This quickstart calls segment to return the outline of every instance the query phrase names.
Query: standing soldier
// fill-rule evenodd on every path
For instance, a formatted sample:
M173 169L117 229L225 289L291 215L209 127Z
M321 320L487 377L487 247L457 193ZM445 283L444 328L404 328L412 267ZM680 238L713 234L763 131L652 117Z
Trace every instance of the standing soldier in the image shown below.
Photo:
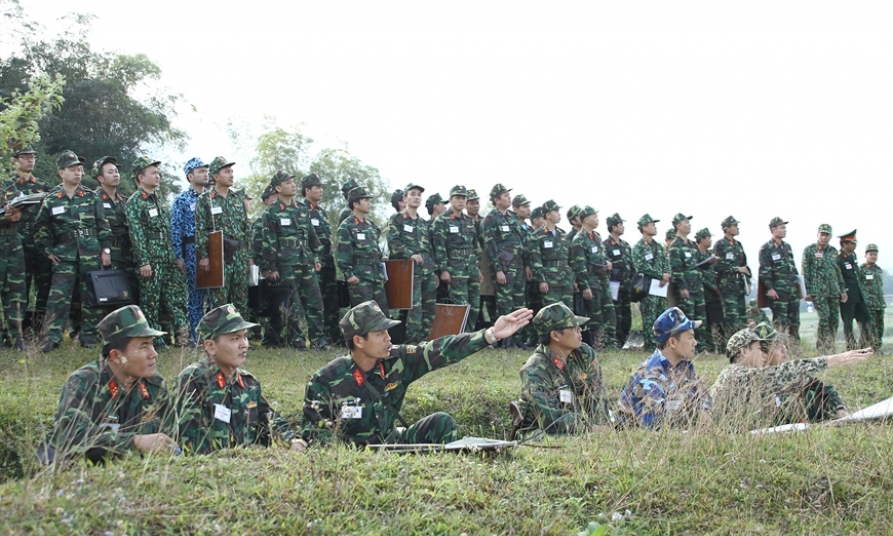
M884 331L884 317L886 305L883 286L884 276L883 270L877 265L878 247L874 244L869 244L866 248L865 253L866 263L861 266L861 273L866 291L865 300L871 319L871 325L873 329L872 347L876 353L881 354L882 342Z
M525 258L525 265L524 274L525 306L529 308L536 314L543 306L542 296L539 290L539 286L533 279L532 265L530 259L531 242L535 228L526 223L532 212L529 200L522 194L518 194L512 200L512 207L522 232L523 240L522 250ZM537 347L537 335L531 324L520 330L519 337L527 347Z
M349 217L351 216L352 212L350 208L349 197L350 191L360 186L354 179L349 179L341 186L341 191L344 198L348 205L339 212L339 225ZM340 339L340 329L338 338Z
M669 254L669 249L671 244L676 237L676 232L675 228L669 228L665 234L665 245L664 249L668 256Z
M405 196L405 192L401 189L397 189L392 193L391 198L391 204L392 206L398 214L404 210L406 205Z
M111 264L110 245L111 234L100 197L80 184L84 172L83 165L85 160L71 151L65 151L55 160L63 183L51 190L41 206L34 223L36 245L53 264L53 274L46 318L44 323L42 352L48 352L60 346L64 329L69 317L75 285L79 283L81 297L84 302L82 308L82 327L79 339L82 347L93 348L97 343L97 325L102 318L102 308L85 304L88 293L87 273Z
M690 216L686 216L678 212L672 221L675 231L675 237L669 247L669 256L672 278L675 288L675 296L679 307L689 319L700 324L695 330L696 339L704 340L704 330L703 323L706 319L706 307L700 270L696 267L697 263L697 246L688 237L691 230Z
M314 172L302 178L301 184L303 203L307 208L310 221L321 244L319 256L321 268L318 274L319 285L323 301L324 312L323 321L328 341L340 341L338 288L337 283L337 278L332 246L332 229L326 213L319 204L323 197L323 186L321 180Z
M259 316L261 309L256 310L253 308L249 311L248 320L252 322L257 322L258 326L249 329L249 337L260 340L262 346L270 348L279 348L283 346L282 337L282 324L275 332L271 325L271 318L267 316ZM287 308L287 301L290 295L281 283L281 279L275 284L259 282L264 288L258 288L258 292L263 292L258 305L269 311L278 311L283 308ZM251 250L254 259L261 259L263 254L263 212L252 223L252 231ZM274 202L278 200L278 196L274 188L268 184L262 192L261 198L264 208L268 207ZM265 278L270 274L262 271L260 275ZM307 351L306 344L303 348L296 348L300 351Z
M582 226L581 220L579 216L581 209L578 205L574 205L567 210L567 217L568 221L572 228L568 233L568 244L572 243L576 235L580 230Z
M717 287L722 295L722 309L725 324L722 329L723 340L718 344L719 349L724 349L726 340L735 332L746 326L747 309L745 303L746 297L751 291L751 273L747 265L747 258L742 245L735 237L739 234L739 221L729 215L721 224L725 236L714 244L714 255L719 259L713 267L717 277Z
M583 226L574 238L570 250L570 263L574 273L578 289L582 294L586 315L591 319L587 324L588 335L584 336L584 341L588 340L587 344L598 348L615 346L616 318L607 275L612 267L605 255L602 245L602 241L596 229L599 223L597 210L587 205L580 210L578 215Z
M4 308L4 314L10 343L20 350L25 350L23 327L23 318L25 309L27 305L27 297L25 293L25 274L23 249L17 226L22 213L15 210L10 211L5 191L0 191L0 205L6 212L6 217L0 220L0 295ZM0 349L5 347L4 342L0 338Z
M457 185L450 190L450 211L443 213L434 220L431 231L433 238L433 249L441 282L446 285L449 298L456 304L461 305L469 304L470 296L468 285L471 279L480 277L479 263L480 249L473 220L463 212L466 203L467 191L465 187ZM475 327L469 324L466 329L471 330Z
M556 225L561 220L560 208L554 200L547 200L542 207L544 214L544 226L535 230L531 240L530 255L533 274L533 282L538 285L538 289L541 293L544 306L560 303L566 305L569 309L573 307L573 289L574 277L568 261L570 244L567 240L567 233Z
M91 175L96 179L100 186L95 191L101 198L105 216L109 224L111 233L110 245L111 268L124 270L127 274L134 305L139 303L139 283L133 261L133 256L125 208L126 200L117 191L120 181L120 175L117 158L106 156L94 162Z
M469 293L470 307L468 323L470 329L476 329L483 326L483 308L486 304L489 320L496 319L495 296L490 295L486 296L481 295L482 284L487 280L485 275L484 280L473 277L469 279ZM466 203L466 212L474 222L478 245L484 252L484 246L481 231L481 224L483 219L480 215L480 197L475 189L468 189L468 197ZM479 265L479 270L482 275L489 272L488 258L482 254Z
M203 193L209 182L209 167L200 158L191 158L184 167L184 172L189 183L188 190L178 195L173 202L171 221L171 234L174 252L178 268L185 274L188 289L187 314L193 340L198 341L194 330L204 314L203 296L204 292L195 288L196 272L195 229L195 213L198 197Z
M384 312L388 314L388 305L384 288L384 275L382 265L383 258L379 246L382 231L373 222L366 217L371 210L371 197L363 187L357 187L350 191L348 197L348 205L352 212L352 216L343 221L338 228L338 242L337 263L349 286L351 302L353 306L371 300L376 301Z
M262 227L263 256L259 261L261 269L269 272L269 279L274 282L280 280L285 284L291 295L286 314L271 318L271 328L278 333L282 326L282 320L286 321L288 341L294 347L301 348L306 346L299 324L299 316L304 316L307 322L309 338L317 350L329 350L323 319L323 304L317 277L317 273L321 268L319 257L321 245L310 219L306 205L295 202L297 190L293 175L280 170L272 178L270 184L278 194L278 200L269 205L264 211Z
M769 299L769 304L773 313L773 323L777 331L788 334L795 343L799 343L799 333L800 319L799 315L798 274L791 247L785 240L787 222L776 216L770 222L769 227L773 238L761 247L759 255L759 280L762 285L762 290Z
M841 314L844 333L848 350L857 349L852 325L854 318L859 324L861 349L871 347L872 331L869 314L865 299L866 291L855 251L857 243L856 236L856 229L850 233L840 236L841 251L838 256L838 264L844 281L847 298L841 305Z
M816 348L823 355L829 355L833 353L840 315L840 303L847 301L846 287L837 261L838 257L838 250L829 244L833 228L828 224L821 224L818 229L817 242L806 247L803 253L801 266L807 293L806 300L812 302L818 317L818 326L816 338Z
M660 221L652 218L648 213L638 220L637 224L642 237L633 248L633 254L634 264L638 271L653 280L660 281L660 286L664 288L670 281L671 276L669 262L663 247L654 238L657 234L655 223ZM642 319L643 347L648 349L656 346L657 342L653 333L652 326L659 316L667 307L665 297L649 295L640 300L639 305Z
M713 264L717 261L711 251L712 245L712 236L708 228L704 228L696 233L695 242L697 247L696 254L696 264L700 264L702 288L705 302L705 347L714 353L722 354L725 348L720 331L723 327L712 320L709 311L715 308L722 310L722 295L717 284L717 276Z
M250 249L250 229L243 192L232 188L234 181L233 162L229 162L221 155L212 160L209 171L214 180L214 186L199 196L196 205L196 255L198 259L198 269L210 272L210 262L208 250L208 237L211 232L221 230L223 235L224 265L224 287L210 290L207 294L209 309L231 302L239 311L248 311L248 282L249 266L254 265Z
M537 230L544 225L544 213L542 207L536 207L531 211L530 216L531 222L531 226L533 230Z
M630 292L631 278L637 273L630 245L620 237L625 233L624 222L617 212L607 219L608 232L610 236L603 242L605 253L612 265L610 280L619 283L618 299L614 301L615 313L617 317L617 346L622 348L628 338L632 323Z
M190 346L189 326L186 317L186 286L183 274L177 268L170 233L170 219L165 202L156 194L161 178L158 162L142 155L133 162L133 171L138 189L128 200L125 206L133 252L133 264L139 269L140 306L152 329L160 330L161 307L164 307L174 326L179 344ZM165 348L160 338L155 341L158 347Z

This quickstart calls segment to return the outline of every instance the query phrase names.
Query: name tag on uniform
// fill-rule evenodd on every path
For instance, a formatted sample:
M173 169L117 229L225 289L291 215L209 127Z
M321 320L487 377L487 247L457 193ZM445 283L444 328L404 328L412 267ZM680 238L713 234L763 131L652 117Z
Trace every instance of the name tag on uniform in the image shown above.
M111 209L112 207L110 203L103 203L103 207L106 209Z
M734 260L734 253L730 252L728 252L725 257L727 261L728 260Z
M150 217L157 217L158 215L158 210L154 208L150 209L149 209L148 213Z
M509 232L510 230L508 225L503 225L500 227L502 232Z
M316 227L320 226L319 225L319 220L315 218L311 218L311 224Z
M691 258L692 256L692 254L690 252L687 251L683 253L686 258Z
M221 404L214 404L214 418L228 424L230 423L232 410Z
M598 249L598 247L596 246L592 246L591 249L591 253L597 253Z
M644 257L644 259L648 261L653 260L654 256L652 253L646 253Z
M121 425L117 423L104 423L100 425L100 428L106 428L110 429L114 432L112 433L117 433Z
M414 227L410 225L404 225L403 229L404 231L405 232L410 233L414 232Z
M621 255L621 251L618 249L613 249L612 252L613 256L617 256Z
M781 259L781 255L777 253L771 255L773 256L771 257L773 261L777 261Z
M215 214L214 215L222 213L222 207L216 206L212 207L211 208L211 214Z
M844 263L846 264L844 265L847 270L851 270L853 269L852 264L848 263Z
M53 207L51 211L52 215L58 215L64 213L66 207L58 206L57 207Z
M553 242L549 241L545 241L544 244L544 248L553 248Z
M459 227L457 226L450 226L449 229L450 233L459 233Z
M865 277L866 280L872 280L874 279L874 275L872 274L867 274Z
M195 211L196 203L195 204L194 202L189 205L190 211L194 212Z
M816 252L815 255L816 258L822 259L823 257L823 252Z
M357 239L360 240L365 240L366 238L365 233L357 233Z
M342 406L341 411L341 419L357 419L362 418L363 408L362 406Z
M569 390L563 389L559 391L560 401L563 403L569 403L567 404L573 403L573 393Z
M280 225L284 226L288 226L291 225L291 219L289 218L280 218Z

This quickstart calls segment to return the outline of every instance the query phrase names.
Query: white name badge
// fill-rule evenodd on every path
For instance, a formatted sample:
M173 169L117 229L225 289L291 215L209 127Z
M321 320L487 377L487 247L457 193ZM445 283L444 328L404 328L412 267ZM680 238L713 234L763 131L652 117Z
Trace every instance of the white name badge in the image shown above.
M414 227L410 225L404 225L403 229L404 231L405 232L410 233L414 232Z
M781 255L776 253L771 255L773 256L771 257L773 261L776 261L781 259Z
M362 406L342 406L341 411L341 419L357 419L362 418L363 408Z
M649 261L654 259L654 255L651 253L646 253L644 257L645 260Z
M196 203L195 204L194 202L189 205L190 211L194 212L195 211Z
M845 267L847 270L851 270L853 269L852 264L848 263L845 263Z
M872 280L874 279L874 275L872 274L867 274L865 277L866 280Z
M319 225L319 220L315 218L311 218L311 224L316 227L320 226Z
M734 260L734 253L730 252L728 252L725 257L727 261L728 260Z
M457 226L450 226L449 229L450 233L459 233L459 227Z
M500 227L502 232L509 232L509 226L507 225L503 225Z
M221 404L214 404L214 418L228 424L230 423L232 410L228 408Z
M211 214L215 214L214 215L222 213L222 207L216 206L215 206L211 208Z
M563 403L568 403L568 404L573 402L573 393L569 390L563 389L559 391L560 401Z
M613 256L619 256L621 253L621 251L617 249L613 249L612 252Z
M106 209L111 209L112 207L110 203L103 203L103 207Z
M822 259L823 257L823 252L816 252L815 255L816 258Z
M290 226L291 224L291 219L289 218L280 218L280 224L283 226Z
M549 241L545 241L544 244L544 248L553 248L553 242Z
M691 258L692 256L693 255L689 252L687 250L684 254L686 258Z
M366 239L365 234L366 233L357 233L357 239L360 240L364 240Z
M597 253L598 249L597 246L592 246L591 249L591 253Z
M154 208L150 209L149 209L148 213L150 217L157 217L158 215L158 210Z
M55 207L53 207L51 211L53 215L57 215L61 214L65 211L65 207L59 206Z

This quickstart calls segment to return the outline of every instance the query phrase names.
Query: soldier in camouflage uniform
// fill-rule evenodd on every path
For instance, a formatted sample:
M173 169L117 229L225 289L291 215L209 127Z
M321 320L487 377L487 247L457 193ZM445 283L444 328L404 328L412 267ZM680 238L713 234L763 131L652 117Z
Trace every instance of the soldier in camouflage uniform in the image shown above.
M696 265L708 260L707 265L701 267L701 280L705 304L705 311L704 348L714 353L722 353L723 344L721 332L722 326L714 323L707 312L708 307L722 308L722 296L718 287L716 274L713 264L718 259L711 253L712 243L712 236L708 228L704 228L696 233L695 242L697 247L696 254Z
M534 207L530 214L531 228L534 230L540 229L545 223L544 218L544 213L542 207Z
M838 255L838 264L845 285L846 299L841 306L841 316L847 349L851 350L856 348L856 343L853 331L853 319L858 322L860 334L860 347L865 348L871 346L873 329L871 325L871 319L865 300L866 291L855 251L857 243L855 230L850 233L840 236L841 250Z
M25 350L23 327L24 312L27 306L27 297L25 293L25 275L24 254L22 244L17 225L20 220L22 213L14 209L10 212L8 202L5 191L0 191L0 207L7 211L5 217L0 220L0 298L2 298L4 318L10 343L20 350ZM0 349L4 348L4 343L0 339Z
M676 232L675 228L671 228L666 231L665 236L665 245L664 249L668 256L669 254L669 248L671 244L676 238Z
M35 241L38 247L53 263L53 275L47 313L42 334L43 342L42 351L47 352L57 348L61 343L65 326L69 319L75 286L79 284L80 294L84 299L88 294L88 273L110 265L111 234L100 197L80 184L84 172L83 168L84 160L71 151L65 151L55 160L63 182L51 191L42 204L35 220ZM87 306L85 301L82 307L83 315L80 344L90 349L96 345L96 325L102 317L102 308L97 306Z
M405 208L406 204L405 197L405 192L401 189L397 189L392 193L391 198L391 204L394 209L398 213L402 212Z
M211 232L219 230L223 232L224 266L224 287L207 291L207 307L211 308L226 303L232 303L239 310L248 310L248 279L249 267L254 264L250 249L250 229L243 191L233 189L234 176L233 169L234 162L228 162L225 158L218 156L212 160L208 170L214 179L214 185L198 197L196 204L196 256L198 260L198 270L210 271L210 260L208 256L208 237Z
M469 216L463 213L467 196L467 191L464 186L456 186L452 188L450 194L450 210L443 213L435 219L431 228L434 256L442 285L448 286L448 295L454 304L463 305L470 303L469 280L480 278L479 263L480 249L474 223ZM475 327L469 324L465 327L470 330Z
M672 221L675 231L675 238L670 244L668 254L678 307L693 321L706 321L706 306L700 269L696 267L697 263L697 246L687 237L691 231L690 220L693 216L687 216L677 212ZM703 341L705 337L704 327L698 327L696 331L696 338Z
M817 242L806 247L803 252L801 266L807 293L806 300L812 302L818 317L818 327L816 337L816 349L823 353L829 353L833 351L840 318L840 303L846 299L845 285L837 262L838 250L829 244L833 228L828 224L823 224L818 227Z
M323 187L321 179L315 174L310 174L302 178L301 185L303 204L307 207L310 221L314 228L321 245L320 254L320 260L321 268L318 274L319 287L322 295L324 311L323 321L328 340L331 342L340 340L339 319L339 308L337 276L332 246L332 229L325 210L319 205L323 198Z
M752 328L761 323L770 323L768 316L758 307L757 300L749 300L748 305L748 313L747 320L750 328Z
M223 449L254 445L271 446L276 439L290 443L293 450L303 450L304 445L284 419L274 413L263 394L260 382L249 372L241 368L245 363L249 346L247 331L257 325L244 320L231 303L210 310L202 319L197 329L205 354L204 358L190 365L179 373L173 393L174 397L173 406L180 444L186 453L204 454Z
M567 219L572 228L568 233L568 243L572 243L573 240L582 227L582 223L579 216L581 209L581 207L577 205L572 205L567 212Z
M365 216L371 211L371 197L363 187L357 187L349 193L348 203L353 215L342 222L337 230L338 240L337 263L350 288L351 303L355 305L374 299L387 314L388 306L384 288L384 274L382 268L383 257L380 250L381 230Z
M280 279L276 282L267 281L268 272L261 271L260 275L265 279L259 283L258 294L258 301L259 309L250 306L247 316L248 322L256 322L260 325L249 330L249 338L261 340L261 345L270 348L280 348L284 346L282 334L283 330L282 322L274 331L270 316L259 316L260 312L277 311L288 308L287 302L292 295ZM262 259L263 253L263 211L252 224L252 233L251 250L254 259ZM260 195L265 208L279 200L276 190L268 184ZM294 348L300 351L307 351L306 342L301 340L304 345ZM249 302L253 292L249 288Z
M165 203L156 193L161 180L159 162L144 156L134 160L132 168L138 189L128 200L125 207L133 251L133 264L138 268L140 276L139 283L142 309L153 329L160 329L161 308L164 308L176 331L179 345L192 345L192 340L186 315L186 283L183 275L177 267L171 239L170 218ZM155 342L163 349L164 343L160 339Z
M532 321L539 339L539 346L521 369L521 406L524 419L520 429L542 429L554 434L568 434L607 431L612 427L607 394L600 365L593 349L582 341L581 327L590 319L576 316L564 303L555 303L542 308Z
M198 197L204 192L209 182L209 167L200 158L191 158L184 167L184 173L189 184L189 188L174 199L171 214L171 236L178 267L185 274L188 289L187 308L187 315L193 340L198 340L194 330L204 313L204 290L200 290L195 287L196 279L197 261L195 247L196 234L195 221L195 213Z
M598 216L596 210L587 205L580 210L579 217L582 222L581 230L574 238L570 248L570 264L575 276L576 284L582 295L586 312L590 319L586 327L589 332L584 341L597 348L615 346L616 318L608 278L612 265L605 255L600 236L595 230L598 225Z
M158 451L177 452L178 448L173 439L166 434L168 427L166 422L168 397L163 378L156 371L157 354L152 345L152 339L165 334L151 328L139 307L130 305L110 313L98 325L103 344L101 359L89 363L70 375L63 386L52 428L39 452L39 457L44 464L82 456L94 462L133 451L143 452Z
M525 283L525 303L536 315L543 306L543 298L539 289L539 285L533 278L532 263L530 257L533 235L535 228L525 221L530 218L532 212L529 200L522 194L516 194L512 200L512 208L521 228L524 239L523 251L525 252L526 260L524 273ZM521 330L519 337L525 345L532 348L536 347L537 335L531 324Z
M354 179L349 179L342 185L341 190L343 197L347 203L347 206L340 211L338 221L339 225L352 215L352 212L350 208L349 197L350 191L360 186Z
M724 237L715 242L713 254L719 259L713 267L717 275L717 286L722 296L722 306L724 321L723 332L723 342L718 345L724 348L725 342L730 335L745 326L747 312L745 303L746 297L751 291L751 273L747 265L747 258L742 244L735 238L739 233L739 222L734 217L730 216L723 220L721 224Z
M662 287L668 284L671 278L669 261L664 250L654 238L657 234L655 223L660 222L646 213L638 220L637 225L642 237L634 247L632 252L634 265L638 272L654 280L660 281ZM638 303L642 319L643 347L647 350L657 344L653 334L652 327L655 321L666 308L666 299L660 296L647 295Z
M622 218L616 213L607 218L609 237L604 240L603 245L606 256L613 266L610 273L610 281L619 283L618 299L613 302L617 319L617 347L623 347L629 335L632 323L632 315L630 293L631 278L637 273L630 245L621 238L625 231Z
M785 240L787 222L776 216L770 222L769 227L772 233L772 239L761 247L759 255L759 277L762 288L769 300L769 304L773 313L773 323L778 331L789 335L795 343L799 343L799 330L800 322L797 271L791 247Z
M873 332L872 345L875 352L881 354L884 330L884 319L886 304L884 296L884 274L882 268L877 265L878 248L876 244L869 244L865 251L866 263L862 264L860 268L865 291L865 301L870 315Z
M340 322L350 355L334 359L314 374L307 386L303 409L302 437L311 445L323 445L339 440L357 445L393 443L448 443L458 438L455 420L446 413L435 413L410 425L399 415L409 385L431 371L453 364L502 339L510 337L521 327L529 323L532 313L525 308L498 319L492 328L456 336L447 336L419 345L391 345L387 330L400 322L387 318L376 302L368 301L351 309ZM398 421L405 429L397 428Z
M139 303L139 282L133 262L133 255L125 209L126 199L117 192L120 179L117 158L106 156L94 162L90 175L95 178L100 185L95 191L101 198L106 218L109 224L111 233L110 247L111 267L125 271L128 277L133 303Z
M554 200L548 200L543 204L545 226L535 230L531 239L530 257L533 274L533 280L538 286L544 305L562 303L569 308L573 308L574 274L568 262L570 248L570 244L567 239L567 234L556 225L561 220L560 208Z
M492 320L496 318L496 307L495 296L481 296L481 287L483 280L472 278L468 282L470 306L468 322L469 329L478 329L492 324ZM467 189L468 197L466 203L466 213L474 222L479 247L484 251L484 246L481 231L481 224L484 220L480 215L480 196L475 189ZM483 276L484 270L489 271L489 263L483 254L480 259L479 269ZM483 308L487 307L487 317L489 321L484 321Z
M663 312L654 323L653 329L657 342L657 350L633 373L618 402L618 413L621 425L630 427L639 426L648 429L658 429L666 427L682 427L690 429L700 423L709 423L712 401L702 379L697 376L692 360L697 344L694 333L701 322L688 319L678 307L672 307Z

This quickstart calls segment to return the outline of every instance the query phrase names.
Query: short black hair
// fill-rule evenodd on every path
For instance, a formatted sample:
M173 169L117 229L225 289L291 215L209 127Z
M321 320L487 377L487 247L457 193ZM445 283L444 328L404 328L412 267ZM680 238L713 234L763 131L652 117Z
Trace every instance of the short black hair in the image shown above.
M354 205L359 203L363 198L359 198L357 199L349 200L348 203L348 209L352 211L354 207Z
M681 335L685 332L677 332L679 333L671 334L669 338L664 341L657 344L657 349L662 350L666 347L670 339L674 339L678 341L681 339Z
M547 345L551 343L551 332L557 332L562 333L568 328L563 328L559 329L554 329L547 333L539 336L538 343L541 345Z
M102 348L102 357L107 359L110 355L111 350L117 350L123 353L129 342L133 339L129 337L123 338L104 345Z
M355 349L355 345L352 339L352 337L350 340L346 340L345 342L347 347L349 351L353 351ZM358 335L364 339L364 340L368 340L368 331L367 333L360 335Z
M612 225L608 225L607 227L608 233L611 233L616 226L618 224L614 224Z

